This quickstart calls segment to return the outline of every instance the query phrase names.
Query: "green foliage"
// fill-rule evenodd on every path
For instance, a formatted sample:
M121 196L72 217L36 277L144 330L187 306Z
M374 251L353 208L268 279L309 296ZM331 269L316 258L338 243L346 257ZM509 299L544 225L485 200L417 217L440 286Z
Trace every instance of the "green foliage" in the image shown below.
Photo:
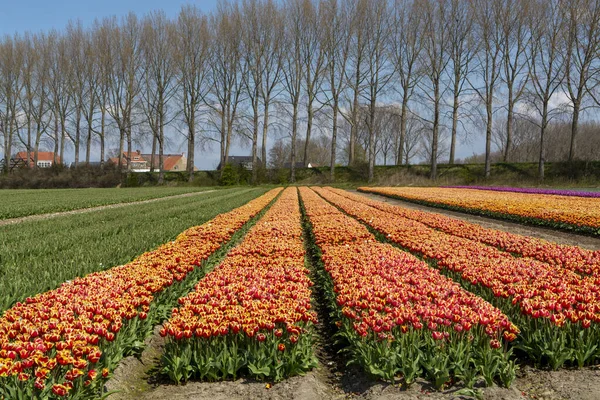
M228 189L190 197L74 215L46 220L20 223L4 227L0 232L0 289L0 312L29 296L56 288L64 281L126 263L138 255L174 238L185 229L205 222L218 214L242 205L266 191L266 189Z
M229 163L223 167L221 172L220 185L223 186L232 186L240 184L240 177L238 171L236 167Z
M0 203L2 207L0 211L0 219L21 217L31 215L66 211L83 208L145 200L207 190L212 188L174 187L148 187L146 188L119 188L101 189L97 188L79 189L46 189L30 190L26 189L0 190Z

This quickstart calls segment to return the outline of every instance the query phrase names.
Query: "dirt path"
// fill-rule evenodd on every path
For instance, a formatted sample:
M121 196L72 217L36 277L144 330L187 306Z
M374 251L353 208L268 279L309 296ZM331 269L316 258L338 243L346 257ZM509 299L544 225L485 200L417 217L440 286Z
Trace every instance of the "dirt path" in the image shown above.
M99 211L107 209L118 208L135 205L145 204L159 201L175 199L194 196L213 192L216 190L208 190L206 191L194 192L162 197L139 201L112 204L100 206L84 208L61 212L40 214L8 219L0 220L0 227L24 222L35 221L70 215L87 213Z
M130 357L123 359L106 386L106 392L113 391L117 392L108 396L108 400L251 400L257 399L280 400L340 400L345 399L368 400L413 400L430 399L439 400L474 399L455 387L442 392L437 392L424 380L420 379L408 388L371 380L356 368L334 365L323 365L322 358L320 365L314 370L303 376L292 377L280 383L269 385L249 379L239 379L235 381L215 382L189 382L184 385L175 385L157 378L157 371L165 340L158 335L159 326L146 342L147 346L140 358ZM600 371L596 366L578 370L542 371L524 365L519 372L517 378L510 389L495 386L487 388L481 387L477 389L480 398L490 400L522 400L526 399L549 400L600 400Z
M446 210L441 208L431 207L400 200L394 199L379 195L354 191L350 192L390 204L396 205L411 209L437 213L480 225L486 228L501 230L508 232L525 236L529 236L547 240L552 242L569 245L573 245L592 250L600 250L600 238L596 238L582 235L554 230L550 228L526 226L521 224L464 213Z

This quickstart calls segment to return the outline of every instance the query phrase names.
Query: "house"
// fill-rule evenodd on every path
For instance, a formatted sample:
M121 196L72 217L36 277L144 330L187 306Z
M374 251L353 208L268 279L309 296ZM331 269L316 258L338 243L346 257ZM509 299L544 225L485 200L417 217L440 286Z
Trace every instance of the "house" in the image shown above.
M39 151L38 156L37 167L42 168L50 168L54 163L54 152ZM14 158L15 162L26 162L27 158L27 151L18 152ZM34 165L35 155L33 151L30 154L29 166L31 169ZM61 163L60 156L57 156L57 163L59 164Z
M142 154L140 150L131 153L123 152L122 166L126 167L128 158L130 161L130 167L133 172L150 172L150 167L154 165L154 172L159 172L159 155L154 155L154 160L151 154ZM187 165L187 157L182 153L180 154L165 154L162 156L163 164L163 171L171 172L186 171ZM118 157L109 158L109 162L118 165ZM193 169L197 171L196 167Z
M247 170L252 170L252 156L229 156L228 159L227 164L231 164L233 166L238 166L240 165ZM217 165L217 170L221 170L222 169L222 165L220 162L218 166ZM257 159L258 164L261 164L261 160L262 159L258 158Z

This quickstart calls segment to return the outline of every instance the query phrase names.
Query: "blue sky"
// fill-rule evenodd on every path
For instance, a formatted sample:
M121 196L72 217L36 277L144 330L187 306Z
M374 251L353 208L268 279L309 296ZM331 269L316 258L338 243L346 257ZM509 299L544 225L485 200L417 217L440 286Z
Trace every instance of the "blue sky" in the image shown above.
M168 16L176 16L183 4L197 4L204 12L214 9L219 0L199 0L195 1L183 0L79 0L23 0L19 1L9 0L0 0L0 34L12 34L16 32L21 33L27 31L35 32L49 30L53 28L62 29L66 26L69 20L75 20L79 19L88 27L95 18L114 15L120 16L125 15L130 11L134 11L140 16L148 12L159 9L164 10Z

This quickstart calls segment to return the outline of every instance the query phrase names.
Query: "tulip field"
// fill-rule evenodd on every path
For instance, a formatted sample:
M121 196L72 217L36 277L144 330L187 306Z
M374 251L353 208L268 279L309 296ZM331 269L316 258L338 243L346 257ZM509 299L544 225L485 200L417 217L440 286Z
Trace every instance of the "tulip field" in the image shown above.
M595 192L588 192L586 198L580 194L574 196L572 192L566 194L558 191L537 193L530 191L516 190L510 191L459 188L406 187L363 187L358 190L443 208L497 218L577 232L593 235L600 235L600 199Z
M92 399L107 396L105 386L124 357L140 354L151 334L163 341L154 374L180 385L190 381L213 382L247 378L272 384L322 368L323 342L329 342L347 363L373 379L410 386L418 380L427 380L433 388L492 386L511 387L522 364L542 369L581 368L600 363L600 252L486 227L442 214L393 205L362 194L329 187L290 187L284 188L224 192L210 196L224 208L183 231L176 237L120 265L97 270L83 268L60 274L63 283L7 302L0 317L0 399ZM532 193L474 190L478 195L458 196L449 188L361 188L365 191L396 197L442 201L463 206L479 201L479 208L505 207L521 217L580 225L587 228L594 226L596 208L584 215L584 201L599 201L593 197L568 196L560 197L551 210L541 210ZM27 277L27 292L33 289L36 281ZM154 225L159 221L149 213Z

